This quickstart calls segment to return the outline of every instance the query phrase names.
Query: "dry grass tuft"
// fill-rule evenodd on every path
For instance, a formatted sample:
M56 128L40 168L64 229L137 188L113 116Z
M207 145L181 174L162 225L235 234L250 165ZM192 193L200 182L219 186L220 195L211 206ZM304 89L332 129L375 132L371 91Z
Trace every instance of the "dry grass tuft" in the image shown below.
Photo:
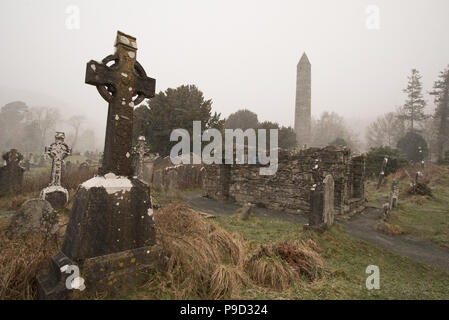
M35 278L39 271L47 267L49 259L57 250L57 245L56 241L44 239L41 235L35 234L26 235L12 239L7 238L3 228L0 232L0 300L25 299L32 299L36 298Z
M307 242L296 242L292 244L284 242L259 247L256 253L251 255L247 253L248 246L238 233L231 234L214 223L202 218L199 213L182 204L168 205L155 213L155 221L157 238L158 242L167 254L166 268L163 281L153 282L149 286L157 285L159 290L178 299L192 298L207 299L218 299L239 298L242 288L263 286L275 289L285 289L302 276L310 280L314 280L328 273L320 256L315 250L319 249L317 244L311 240Z
M298 278L298 274L283 260L278 256L272 252L265 251L263 246L257 253L250 258L245 267L246 272L248 273L253 281L259 285L279 290L284 290Z
M258 251L249 259L246 268L252 279L261 285L268 286L279 289L284 289L296 279L294 278L304 277L309 281L313 281L325 278L330 272L325 267L323 259L315 250L319 249L318 245L312 240L305 242L294 241L294 243L280 242L274 244L262 245Z
M377 230L386 234L391 235L399 235L404 234L404 232L400 226L396 225L390 224L384 221L380 221L376 223L375 228Z
M168 205L155 213L155 220L157 239L167 255L166 274L170 288L176 298L190 298L194 297L212 299L230 298L238 296L240 289L248 283L249 279L242 270L245 257L245 251L244 242L238 234L231 234L212 223L203 220L198 213L183 205Z

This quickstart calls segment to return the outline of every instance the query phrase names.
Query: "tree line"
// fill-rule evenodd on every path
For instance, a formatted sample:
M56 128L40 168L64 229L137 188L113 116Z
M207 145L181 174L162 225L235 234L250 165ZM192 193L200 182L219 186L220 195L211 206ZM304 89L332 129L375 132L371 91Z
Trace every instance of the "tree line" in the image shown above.
M93 130L85 127L86 118L81 115L76 115L67 119L63 119L59 109L51 107L29 107L25 102L19 101L14 101L3 106L0 110L0 151L6 151L12 148L18 149L20 152L31 153L43 153L45 148L49 143L54 142L55 131L59 129L63 126L68 129L66 133L66 142L71 146L74 151L89 150L94 150L95 146L95 135Z
M439 75L432 88L427 94L433 98L434 110L430 115L425 112L427 101L424 96L422 84L422 76L418 70L412 69L411 74L408 78L407 87L403 90L406 95L406 100L402 106L377 118L374 122L369 125L366 138L368 142L368 146L373 149L381 147L398 148L409 160L416 161L420 161L429 156L431 160L433 155L439 163L441 163L448 160L449 118L449 66L439 73Z

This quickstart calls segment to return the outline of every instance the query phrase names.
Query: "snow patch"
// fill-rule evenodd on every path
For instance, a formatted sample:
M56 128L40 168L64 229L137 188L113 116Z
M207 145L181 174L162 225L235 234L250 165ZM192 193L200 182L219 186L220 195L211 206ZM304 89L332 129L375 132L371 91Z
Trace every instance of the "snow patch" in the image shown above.
M121 176L117 176L113 173L108 173L103 176L97 176L88 180L84 182L81 186L87 190L91 188L98 188L103 187L108 194L113 194L117 192L123 192L130 191L133 186L131 182L127 177Z
M65 194L66 196L66 200L67 202L69 197L68 192L64 187L60 186L50 186L43 189L40 194L40 198L45 200L46 196L48 193L57 192L61 192Z

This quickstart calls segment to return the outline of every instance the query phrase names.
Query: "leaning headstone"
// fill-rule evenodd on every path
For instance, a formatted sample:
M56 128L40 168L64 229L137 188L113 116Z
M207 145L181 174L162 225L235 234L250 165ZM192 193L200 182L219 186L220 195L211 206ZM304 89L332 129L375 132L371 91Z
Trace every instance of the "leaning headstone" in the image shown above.
M65 134L62 132L57 132L55 136L55 142L50 145L51 146L45 148L46 155L52 159L51 180L49 186L43 189L40 194L40 198L48 201L52 205L54 209L59 210L65 207L68 201L68 191L61 185L61 181L63 162L66 157L71 154L71 150L66 143L64 143Z
M61 251L51 259L51 269L38 275L38 287L41 298L66 298L73 295L73 288L82 289L77 286L66 285L66 279L70 275L64 272L73 268L80 268L79 283L84 282L85 289L88 294L105 294L111 296L122 294L147 280L159 261L160 252L155 244L155 236L152 205L149 186L141 180L132 178L133 173L130 155L132 147L133 107L147 98L153 97L155 90L155 80L147 77L143 68L136 60L136 39L118 31L116 41L116 53L107 57L100 63L93 61L88 62L86 72L86 83L95 85L102 96L109 104L104 153L100 175L84 182L77 190Z
M25 202L13 216L12 216L8 227L6 233L10 238L13 237L31 232L42 233L46 238L56 233L59 229L57 216L56 212L50 204L50 203L45 200L39 199L32 199Z
M11 149L11 150L3 154L2 158L6 162L6 166L0 167L0 192L2 193L15 192L19 191L22 185L23 180L23 176L25 169L20 166L20 163L23 159L23 155L15 149Z

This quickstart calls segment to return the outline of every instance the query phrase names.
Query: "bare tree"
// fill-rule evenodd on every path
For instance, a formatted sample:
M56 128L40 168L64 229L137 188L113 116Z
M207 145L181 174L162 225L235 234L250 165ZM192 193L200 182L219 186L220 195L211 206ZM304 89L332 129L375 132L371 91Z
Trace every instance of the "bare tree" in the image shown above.
M80 128L85 121L86 119L84 116L80 115L75 115L77 116L73 116L67 120L67 123L74 129L73 136L73 140L71 146L72 146L72 150L75 150L79 135Z
M57 123L61 118L59 110L55 108L47 107L32 107L31 110L31 114L32 120L36 121L38 127L41 135L40 140L40 149L43 149L46 143L46 139L48 134L54 135L53 131L54 131Z
M368 145L368 147L378 147L383 146L396 147L397 142L404 133L403 121L397 117L397 113L391 112L387 113L387 114L380 116L373 122L369 125L366 133L366 137Z
M335 113L323 112L320 118L312 120L312 145L317 146L327 146L338 138L343 139L348 145L350 147L357 150L359 143L358 136L347 127L343 118L339 115Z

